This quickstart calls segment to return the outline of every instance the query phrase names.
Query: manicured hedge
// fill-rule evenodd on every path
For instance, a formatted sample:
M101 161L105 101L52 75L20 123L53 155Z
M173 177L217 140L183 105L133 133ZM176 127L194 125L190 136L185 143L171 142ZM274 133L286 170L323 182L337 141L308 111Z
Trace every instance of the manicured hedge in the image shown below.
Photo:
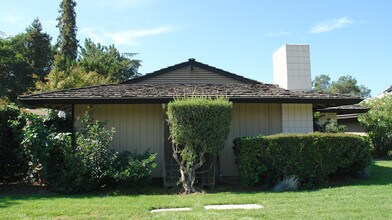
M244 185L251 185L258 183L269 185L274 184L286 177L293 175L298 177L302 187L309 188L322 185L326 183L333 177L342 175L347 176L353 176L357 175L367 167L371 161L370 152L371 147L369 142L366 138L354 135L344 134L313 133L309 134L284 134L268 136L250 137L242 137L234 140L234 152L236 156L236 163L240 172L241 180Z

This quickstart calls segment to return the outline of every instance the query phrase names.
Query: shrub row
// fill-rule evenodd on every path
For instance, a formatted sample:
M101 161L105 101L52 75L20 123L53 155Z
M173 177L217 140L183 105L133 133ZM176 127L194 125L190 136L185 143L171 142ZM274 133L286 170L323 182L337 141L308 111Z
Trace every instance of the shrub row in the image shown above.
M284 134L268 136L248 137L242 137L234 140L234 152L236 156L236 161L240 174L241 180L243 185L252 185L258 183L269 186L278 182L285 178L293 175L299 178L300 185L305 188L310 188L322 185L326 183L333 177L342 176L356 176L366 168L371 161L370 152L370 143L366 138L354 135L342 134L315 133L309 134Z

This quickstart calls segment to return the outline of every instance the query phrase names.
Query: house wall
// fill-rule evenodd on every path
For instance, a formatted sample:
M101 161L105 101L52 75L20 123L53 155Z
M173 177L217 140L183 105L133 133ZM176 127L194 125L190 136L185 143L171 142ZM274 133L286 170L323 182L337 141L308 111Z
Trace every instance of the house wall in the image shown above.
M313 116L312 105L310 104L282 104L282 132L285 133L306 133L313 132Z
M347 132L361 133L365 133L365 131L360 124L358 120L358 118L346 118L344 119L338 119L338 121L337 121L339 125L343 125L346 126L347 130Z
M133 152L143 153L146 149L151 148L150 152L157 153L156 161L157 165L152 174L155 177L159 177L163 176L163 160L164 139L163 130L164 121L162 104L106 104L104 105L92 105L94 110L94 119L102 121L107 121L107 128L112 128L113 126L116 130L111 147L117 151L122 151L127 150ZM85 112L87 108L87 105L75 105L74 111L75 117L82 116Z
M106 104L104 105L93 105L94 111L94 118L101 121L107 121L107 128L115 127L116 131L112 144L112 148L118 151L128 150L143 153L145 149L150 148L152 152L157 153L156 163L157 167L153 171L153 177L163 177L164 150L164 125L165 111L162 104ZM274 134L282 132L282 111L281 104L274 104L252 103L248 104L242 103L234 103L233 108L233 115L231 123L231 130L220 156L220 171L223 176L238 176L238 172L234 162L235 158L233 151L233 140L238 137L247 136L253 136L261 134L266 135ZM75 117L82 116L87 109L87 105L75 105L74 111ZM75 126L78 126L77 121Z
M233 146L233 140L238 137L249 136L254 136L262 134L267 135L281 133L282 131L281 104L251 103L247 104L243 103L234 103L233 108L233 114L231 124L231 130L225 144L225 147L222 151L220 157L220 172L222 176L238 176L238 171L234 162L235 160L235 156L232 148Z
M149 83L198 83L203 84L201 83L208 84L237 84L242 82L236 80L207 70L194 66L192 71L190 66L182 68L173 71L152 77L153 78L146 79L138 83L148 84Z

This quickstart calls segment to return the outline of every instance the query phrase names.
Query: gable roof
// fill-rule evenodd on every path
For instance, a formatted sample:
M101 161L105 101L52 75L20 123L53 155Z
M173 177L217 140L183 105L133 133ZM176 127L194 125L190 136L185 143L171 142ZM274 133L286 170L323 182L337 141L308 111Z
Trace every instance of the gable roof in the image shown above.
M239 82L246 83L255 84L259 84L260 82L229 72L197 61L194 58L190 58L188 61L184 62L155 71L151 73L146 74L123 82L121 84L141 83L142 82L153 77L154 77L167 73L171 72L175 70L190 66L192 68L194 67L198 67L212 72L235 80Z
M117 84L101 85L47 92L19 96L18 98L22 103L38 107L45 107L70 110L73 104L114 104L137 103L167 103L177 96L224 96L233 102L250 103L304 103L313 104L313 108L323 108L344 105L349 105L356 104L364 99L354 96L338 94L328 94L311 91L307 92L292 91L281 88L277 85L260 83L260 82L250 79L198 62L193 59L189 59L188 61L165 68L146 75ZM205 83L147 83L150 78L180 69L188 66L201 68L217 74L237 80L238 83L219 84Z

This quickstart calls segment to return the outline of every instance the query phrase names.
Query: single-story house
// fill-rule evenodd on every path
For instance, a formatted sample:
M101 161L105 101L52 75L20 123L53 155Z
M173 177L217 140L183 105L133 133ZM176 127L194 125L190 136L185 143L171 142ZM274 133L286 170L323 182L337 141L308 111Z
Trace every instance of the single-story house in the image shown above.
M313 112L318 109L359 103L362 99L358 97L338 94L325 94L311 91L309 45L284 45L274 55L274 84L265 84L197 61L193 59L135 78L116 84L102 85L25 95L20 96L18 100L27 105L67 110L75 117L82 116L88 105L93 106L95 119L108 122L107 127L115 127L116 131L112 147L119 151L125 150L143 152L148 148L153 152L157 153L156 161L158 165L152 175L156 177L162 177L166 185L173 184L173 179L178 180L178 174L171 172L178 169L171 155L171 147L166 119L166 105L176 96L204 95L209 96L224 96L233 102L233 114L230 133L219 158L219 164L216 175L223 177L234 177L239 175L234 162L235 158L232 148L232 140L238 137L263 134L267 135L281 133L305 133L313 131Z

